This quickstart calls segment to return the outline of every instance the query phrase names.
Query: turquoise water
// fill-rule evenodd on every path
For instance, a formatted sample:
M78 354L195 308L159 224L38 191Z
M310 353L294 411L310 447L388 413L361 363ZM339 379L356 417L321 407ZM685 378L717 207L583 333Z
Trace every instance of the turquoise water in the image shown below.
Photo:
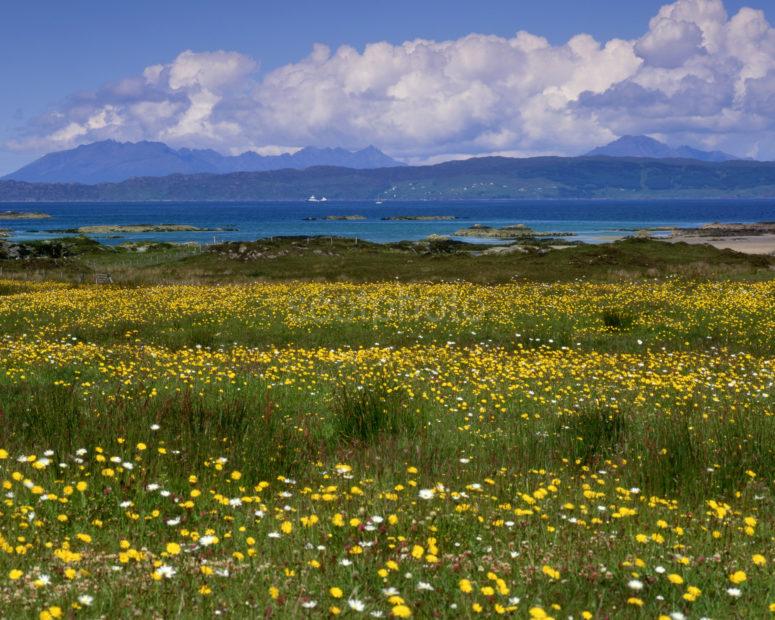
M331 202L321 203L291 202L233 203L2 203L0 210L41 211L50 214L52 218L37 220L0 221L0 228L10 229L12 239L42 239L64 236L51 229L75 228L88 225L123 224L183 224L204 228L236 228L228 232L147 233L92 236L104 243L115 244L131 241L157 241L209 243L290 235L326 235L355 237L376 242L421 239L431 234L450 235L458 229L476 224L499 226L523 223L539 231L574 232L577 240L594 243L620 238L640 228L662 226L695 226L714 221L725 222L775 221L775 199L759 200L736 200L723 200L561 201L384 202ZM451 215L460 219L453 221L383 221L381 218L401 215ZM328 215L362 215L367 219L356 221L304 221L310 217L324 217Z

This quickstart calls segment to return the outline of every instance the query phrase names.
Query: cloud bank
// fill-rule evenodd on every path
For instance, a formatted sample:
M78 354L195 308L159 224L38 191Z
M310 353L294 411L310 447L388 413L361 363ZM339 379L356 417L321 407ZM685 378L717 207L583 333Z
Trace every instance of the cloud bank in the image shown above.
M775 31L761 11L745 8L730 17L721 0L680 0L662 7L640 39L600 42L582 33L555 47L543 38L520 30L512 38L475 34L449 41L414 40L398 45L374 42L361 51L345 45L335 50L316 44L306 58L262 75L257 61L236 51L183 52L169 63L150 66L141 74L105 86L94 92L77 94L22 128L10 146L16 150L49 151L103 139L164 141L177 146L212 147L229 153L252 150L277 151L280 145L301 145L361 147L371 143L413 162L490 153L518 155L577 154L625 134L646 133L675 144L721 149L741 155L775 160Z

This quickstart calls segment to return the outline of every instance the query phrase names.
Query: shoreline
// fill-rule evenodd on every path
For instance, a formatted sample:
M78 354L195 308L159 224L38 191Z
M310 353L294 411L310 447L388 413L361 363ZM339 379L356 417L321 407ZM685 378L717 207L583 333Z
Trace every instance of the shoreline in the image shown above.
M690 197L677 196L601 197L560 198L556 197L473 198L395 199L382 200L382 204L375 206L383 206L393 204L422 204L433 205L439 203L476 203L519 203L536 202L579 203L588 202L612 204L621 203L627 204L641 202L701 202L716 203L728 201L775 202L775 196L712 196ZM119 205L131 205L204 204L208 205L219 204L233 205L295 204L316 205L321 203L310 203L304 198L297 199L266 199L244 200L221 199L139 200L135 201L109 200L8 200L0 199L0 205L31 205L38 204L61 205L98 205L102 204ZM374 198L335 198L327 200L324 204L353 204L374 203Z

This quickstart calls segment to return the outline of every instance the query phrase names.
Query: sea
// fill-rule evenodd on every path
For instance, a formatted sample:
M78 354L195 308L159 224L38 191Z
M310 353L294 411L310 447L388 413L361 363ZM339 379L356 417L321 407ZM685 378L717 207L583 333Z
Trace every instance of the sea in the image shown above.
M742 222L775 221L775 199L729 199L683 200L633 200L629 201L585 200L382 202L365 201L213 203L177 202L147 203L0 203L0 211L33 211L48 213L51 218L34 220L0 220L0 228L8 229L11 240L47 239L66 236L55 230L97 225L180 224L209 229L225 229L215 232L131 233L89 235L101 242L112 245L130 242L193 242L207 244L283 236L343 236L378 242L421 239L433 234L454 237L455 231L476 224L500 226L522 223L538 231L574 233L571 239L589 243L601 243L631 235L641 228L692 227L712 222ZM421 221L384 219L399 216L455 216L453 221ZM346 221L321 219L327 216L361 216L366 219Z

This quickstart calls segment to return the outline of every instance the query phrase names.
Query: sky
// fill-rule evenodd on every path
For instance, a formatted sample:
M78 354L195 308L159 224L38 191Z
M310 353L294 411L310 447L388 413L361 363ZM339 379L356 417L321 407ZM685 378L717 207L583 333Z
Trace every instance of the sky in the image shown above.
M187 0L104 2L77 0L5 0L0 18L0 176L45 153L108 138L124 141L159 140L176 147L212 148L225 153L291 151L306 145L357 148L372 144L405 161L420 163L479 155L576 155L626 134L647 134L672 144L725 150L739 156L775 160L775 29L773 0L634 0L477 0L344 0L224 1Z

